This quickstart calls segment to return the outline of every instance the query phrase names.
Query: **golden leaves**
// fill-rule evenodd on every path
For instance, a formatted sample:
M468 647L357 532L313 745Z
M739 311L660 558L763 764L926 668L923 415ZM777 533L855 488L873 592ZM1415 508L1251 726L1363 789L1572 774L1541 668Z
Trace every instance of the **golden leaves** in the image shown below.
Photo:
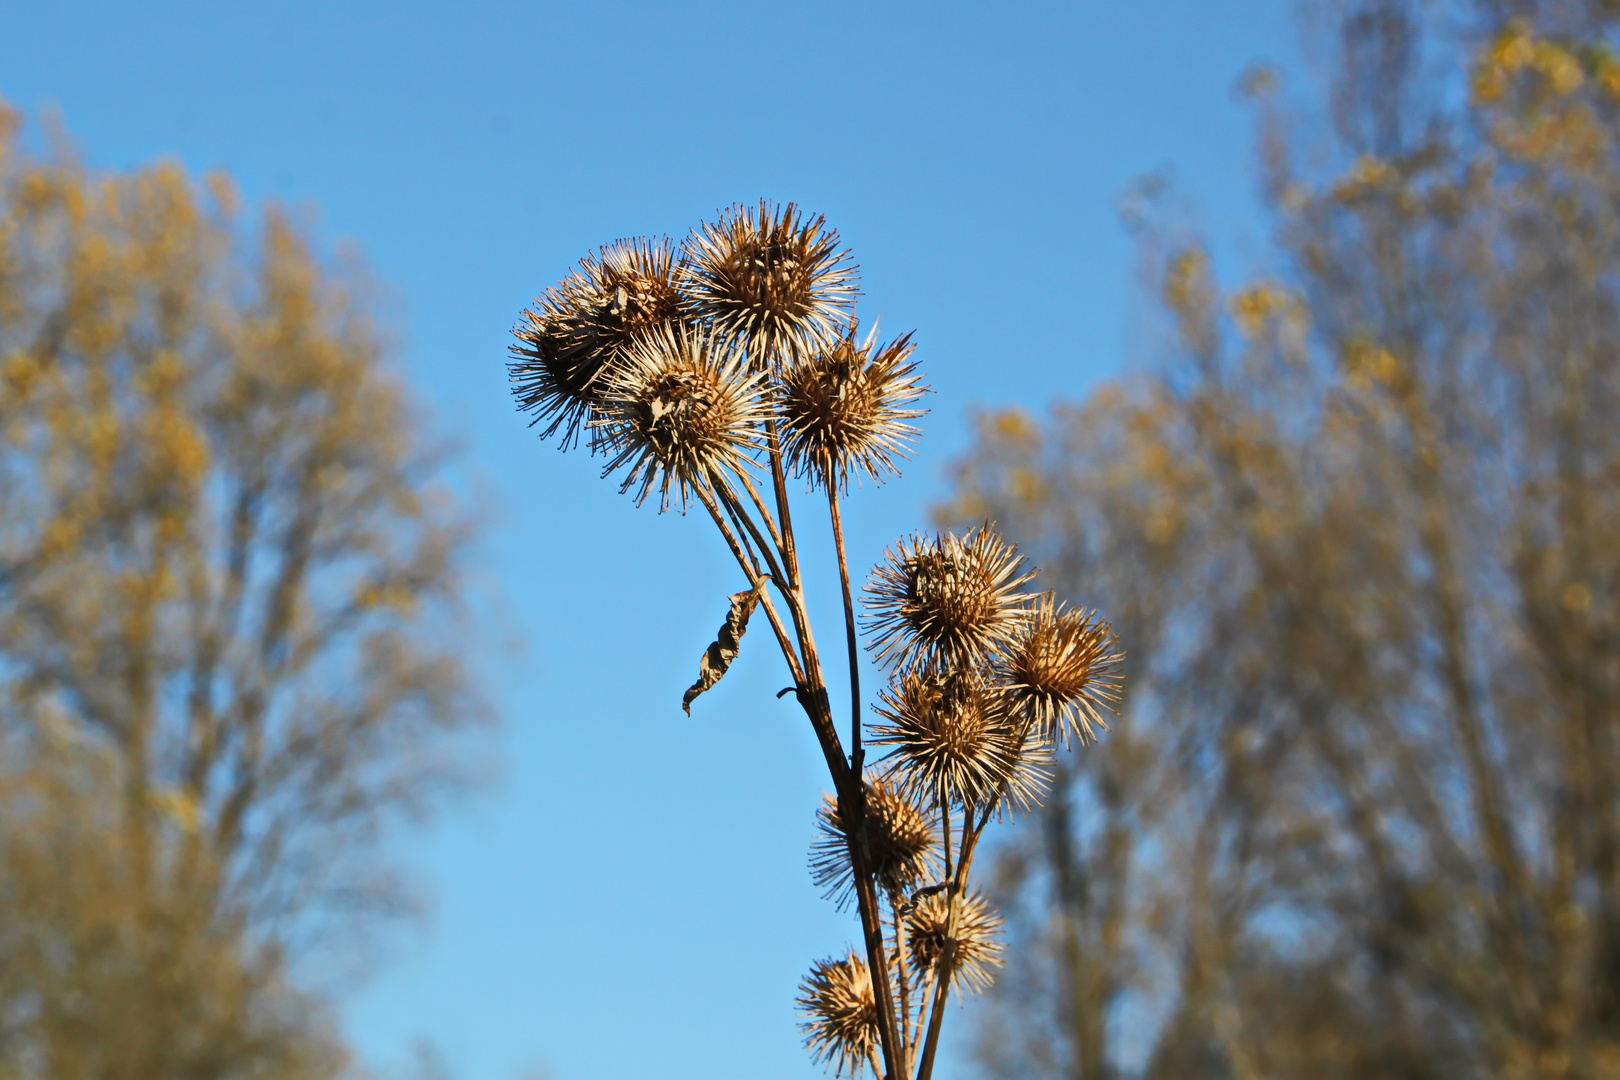
M1400 385L1402 366L1399 360L1386 348L1364 338L1355 338L1344 348L1343 363L1347 383L1352 389L1364 391L1375 387L1396 388Z
M1201 247L1190 247L1176 254L1170 259L1163 281L1163 296L1166 303L1171 309L1179 313L1194 308L1206 300L1210 289L1210 267L1207 253Z
M1362 154L1355 161L1345 175L1334 184L1332 190L1333 197L1340 202L1349 202L1384 188L1397 178L1397 174L1388 162L1372 154Z
M1614 147L1611 126L1600 111L1620 101L1620 65L1605 41L1586 42L1538 36L1528 22L1514 19L1475 58L1470 78L1473 105L1489 115L1491 140L1511 157L1581 170L1591 169Z
M989 415L981 425L981 429L992 433L1000 440L1011 443L1027 444L1039 441L1039 428L1026 411L1015 407L995 411Z
M10 139L11 114L0 108L0 596L0 662L8 739L0 783L6 923L73 967L71 987L30 971L29 1000L71 1000L84 1018L66 1035L31 1017L2 1057L13 1064L19 1045L47 1060L93 1048L94 1072L142 1060L155 1075L195 1073L197 1047L255 1046L247 1056L284 1052L292 1035L282 970L252 966L294 944L255 913L272 906L297 915L335 888L370 897L389 887L348 845L457 771L444 736L481 715L453 631L460 585L453 571L467 533L397 383L379 362L384 347L354 275L334 275L283 217L271 209L257 238L232 229L228 180L212 177L208 197L174 164L96 175L69 157L36 159ZM49 862L24 920L15 918L23 883L17 860L32 843ZM23 771L57 787L49 804L9 786ZM225 1043L201 1025L207 1005L247 1041ZM9 947L0 992L10 1016L18 988ZM84 825L81 852L44 830ZM141 986L142 1022L130 1025L130 985ZM280 1065L244 1062L241 1070L282 1074ZM83 884L100 873L108 884L88 899ZM162 1025L186 1016L184 1036Z
M1579 90L1587 80L1582 61L1572 46L1549 39L1535 37L1527 23L1516 19L1503 30L1475 61L1471 82L1475 100L1482 104L1494 103L1505 96L1516 76L1529 76L1539 83L1540 88L1559 96L1568 96ZM1593 57L1596 66L1602 67L1601 54Z
M1302 300L1275 280L1263 279L1241 288L1229 298L1227 305L1242 335L1258 343L1270 336L1281 346L1284 358L1296 364L1303 360L1304 340L1310 324L1309 310Z

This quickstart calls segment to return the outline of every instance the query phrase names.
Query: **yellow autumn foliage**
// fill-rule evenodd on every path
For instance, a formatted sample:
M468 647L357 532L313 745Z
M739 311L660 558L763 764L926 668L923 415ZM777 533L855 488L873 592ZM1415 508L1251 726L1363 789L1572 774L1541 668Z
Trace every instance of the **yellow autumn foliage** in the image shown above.
M1170 205L1156 230L1150 207L1132 205L1133 222L1160 287L1167 351L1159 362L1061 406L1017 441L984 422L955 469L942 523L994 519L1035 558L1065 574L1065 598L1110 611L1125 647L1132 699L1105 741L1061 763L1049 808L1003 859L1004 910L1015 911L1006 994L991 998L979 1051L988 1074L1378 1080L1393 1077L1601 1080L1620 1075L1620 345L1620 75L1613 56L1620 6L1601 1L1497 3L1357 0L1318 8L1336 50L1322 125L1301 124L1271 97L1261 102L1261 162L1276 246L1271 271L1227 289Z
M336 896L388 896L373 845L379 828L457 775L452 735L482 712L462 668L460 553L469 534L403 386L392 371L358 283L334 273L285 214L273 206L244 217L228 177L199 183L168 162L110 175L28 149L19 116L0 107L0 719L0 1075L58 1080L312 1080L337 1076L345 1058L323 1001L289 983L289 925L318 928Z

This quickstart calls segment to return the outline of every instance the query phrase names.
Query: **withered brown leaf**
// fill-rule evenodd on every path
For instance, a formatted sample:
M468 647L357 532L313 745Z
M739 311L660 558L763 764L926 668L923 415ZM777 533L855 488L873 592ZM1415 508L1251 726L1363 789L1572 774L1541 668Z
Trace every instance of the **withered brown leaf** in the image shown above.
M699 679L683 694L682 709L690 716L690 705L699 695L716 684L726 672L738 653L741 637L746 633L747 623L761 595L758 588L732 594L729 598L730 608L724 623L718 631L716 640L710 644L700 662Z

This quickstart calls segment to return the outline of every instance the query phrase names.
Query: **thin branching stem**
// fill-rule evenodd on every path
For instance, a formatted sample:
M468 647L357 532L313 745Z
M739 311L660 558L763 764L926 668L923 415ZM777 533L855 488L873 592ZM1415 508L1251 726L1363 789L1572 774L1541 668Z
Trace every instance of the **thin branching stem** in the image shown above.
M759 512L779 552L785 552L784 540L775 520L757 488L745 472L739 471L736 476Z
M723 491L717 488L715 493L731 522L751 565L762 578L772 568L768 561L762 566L760 556L767 553L756 548L757 537L749 530L731 502L725 499ZM773 572L770 576L775 580L776 576Z
M897 1025L901 1038L900 1050L901 1054L900 1072L903 1077L910 1074L910 1053L913 1043L911 1036L911 1016L907 970L908 961L905 922L900 910L899 896L892 892L889 896L889 905L893 920L896 963L894 969L898 986L899 1008Z
M858 642L838 494L837 476L827 475L823 477L828 496L830 517L835 544L844 608L849 668L851 711L851 767L859 774L862 770L861 715Z
M772 578L785 596L788 589L786 578L774 553L777 549L761 535L758 526L723 476L715 477L715 491L735 523L750 537L763 556Z
M894 1000L889 983L880 910L863 842L864 792L863 777L849 768L831 717L824 678L804 602L780 450L774 420L766 420L766 431L782 538L781 550L790 588L782 591L789 608L804 661L802 675L797 675L800 700L819 738L839 799L841 816L850 823L847 842L856 888L857 903L879 1017L879 1031L888 1080L901 1080L899 1038L894 1016ZM706 503L736 551L741 552L711 497Z
M804 601L782 459L775 421L767 418L765 425L782 540L781 549L791 588L784 592L804 656L806 678L801 701L820 739L838 793L841 817L848 822L847 842L856 889L857 903L879 1017L879 1031L888 1080L902 1080L900 1041L894 1013L894 998L889 984L880 908L864 844L864 777L844 760L837 733L833 726L825 683Z
M992 805L985 806L976 827L973 822L974 811L971 803L963 806L961 847L954 877L946 870L953 886L947 891L947 917L945 943L936 964L939 970L926 1036L915 1080L930 1080L953 972L956 962L958 922L961 904L965 897L965 883L979 836L989 819ZM948 860L950 843L948 830L949 812L946 816L947 828L945 847Z
M710 514L752 586L759 590L762 603L778 640L779 645L796 684L802 685L805 681L804 669L768 592L764 587L765 577L749 561L741 545L727 524L712 494L703 485L694 485L694 489Z
M918 1007L911 1025L908 1041L908 1054L905 1075L910 1076L911 1058L922 1038L924 1021L927 1014L927 1004L933 985L932 974L924 973L918 988Z
M784 560L790 581L796 589L800 584L800 576L783 464L775 417L766 417L765 426L774 492L777 505L777 516L780 526Z

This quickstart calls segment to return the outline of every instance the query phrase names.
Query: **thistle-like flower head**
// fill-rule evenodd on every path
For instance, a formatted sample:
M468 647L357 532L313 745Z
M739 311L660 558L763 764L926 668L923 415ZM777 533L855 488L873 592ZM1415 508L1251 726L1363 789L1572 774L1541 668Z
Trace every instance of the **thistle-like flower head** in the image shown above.
M911 406L926 391L910 358L914 348L910 333L878 347L875 327L863 343L858 343L853 322L847 335L831 347L786 367L779 380L778 412L781 420L782 450L789 466L822 486L846 486L851 472L880 480L887 474L899 475L895 458L907 456L910 441L920 433L910 422L924 412Z
M865 588L868 632L877 634L872 644L879 660L903 671L919 668L982 667L1015 638L1026 620L1028 596L1019 588L1034 577L1016 550L985 525L962 537L949 533L931 538L917 535L900 540L873 571Z
M866 811L864 828L869 866L879 885L892 894L914 887L933 868L936 828L930 812L918 804L911 794L881 776L871 776L865 785ZM818 836L811 849L811 871L816 884L827 889L828 898L835 898L841 908L853 892L853 875L848 855L847 832L839 815L836 797L824 795L824 803L817 813Z
M718 473L748 467L765 413L759 375L749 371L739 348L714 340L704 328L691 325L666 325L635 340L610 379L594 425L612 458L603 474L625 468L621 491L635 490L638 504L656 487L660 495L660 510L668 508L673 489L684 507L690 487L705 484Z
M696 227L683 247L689 264L689 290L701 315L711 320L720 335L746 346L755 367L773 366L791 358L803 358L836 341L850 321L849 305L855 293L856 271L834 230L826 226L824 217L808 218L791 202L781 207L762 200L756 207L739 204L721 213L717 221Z
M1037 601L1019 639L1006 652L997 666L1014 705L1023 712L1041 738L1067 746L1072 737L1083 744L1095 738L1097 728L1108 727L1101 713L1114 707L1120 696L1122 654L1110 624L1094 611L1069 608L1047 593Z
M583 258L571 273L522 312L522 322L512 330L518 342L510 347L509 374L520 410L534 414L533 425L544 424L542 439L560 431L565 448L577 440L579 429L589 425L601 405L613 369L625 358L635 337L682 320L689 305L679 286L683 273L677 264L671 241L634 238L617 242Z
M978 892L970 892L958 899L955 935L949 933L949 895L943 890L923 898L906 918L909 956L914 974L920 979L925 975L939 976L947 971L954 987L961 987L977 995L993 984L995 970L1003 964L1004 950L1001 940L1003 921L997 911ZM954 941L954 949L947 948Z
M801 1025L807 1045L817 1062L828 1062L834 1065L836 1074L854 1076L874 1059L880 1041L877 1006L868 969L864 961L851 951L845 958L817 961L801 983L797 1004L800 1015L807 1018Z
M901 674L892 686L881 691L877 713L887 722L873 725L872 744L895 747L888 756L908 789L925 799L984 807L1005 792L1021 805L1038 803L1046 787L1043 748L1027 736L1009 710L1004 690L976 670L963 668L944 672L914 671Z

